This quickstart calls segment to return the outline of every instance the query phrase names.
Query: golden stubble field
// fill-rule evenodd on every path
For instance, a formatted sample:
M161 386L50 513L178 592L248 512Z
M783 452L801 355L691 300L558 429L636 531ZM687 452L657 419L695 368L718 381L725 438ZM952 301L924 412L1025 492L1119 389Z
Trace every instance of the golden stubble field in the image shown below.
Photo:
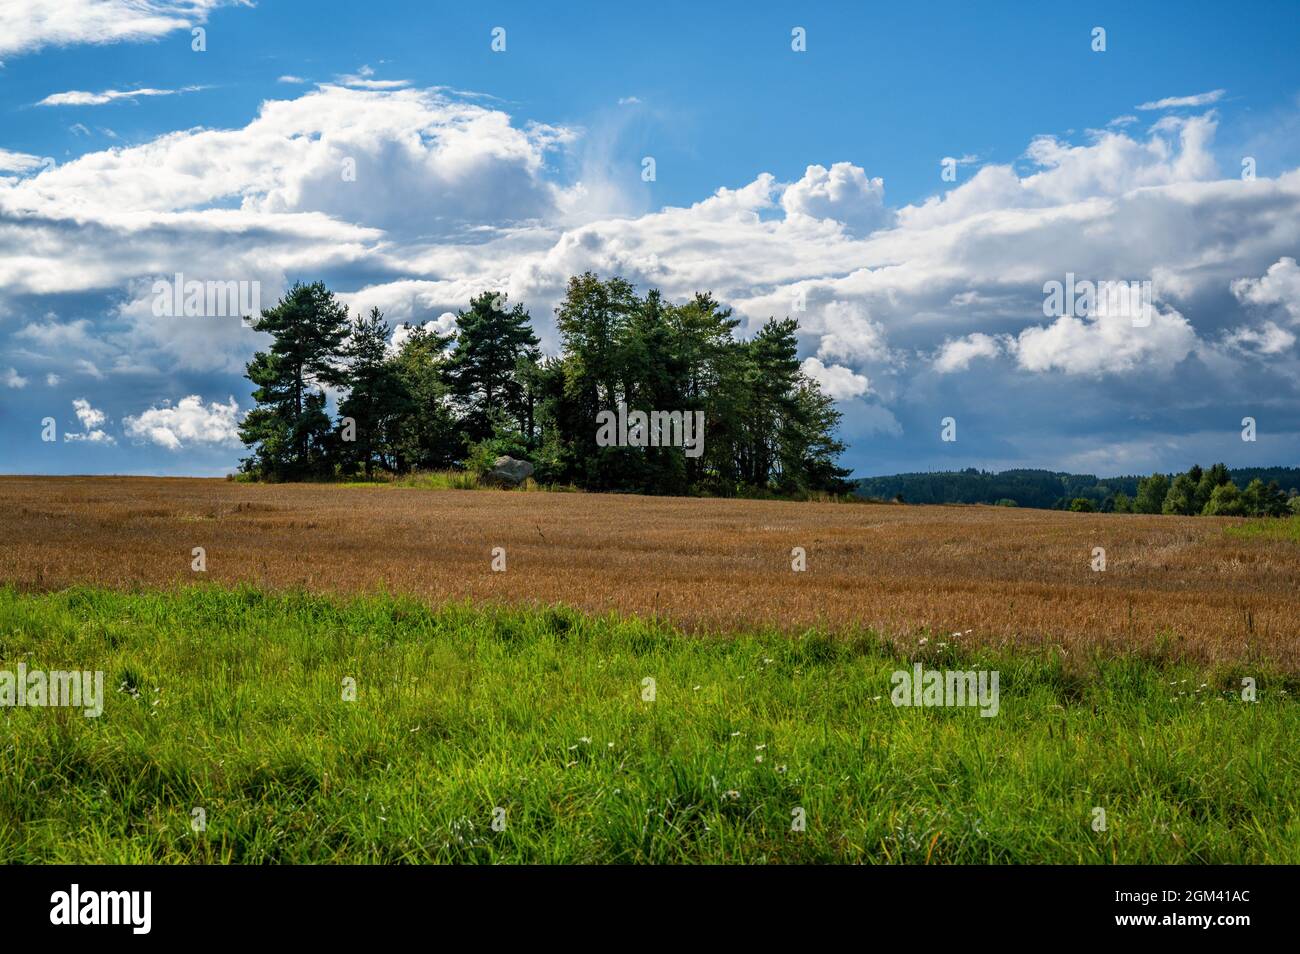
M314 485L246 485L217 479L0 477L0 581L42 591L85 582L125 588L206 582L346 592L386 589L426 599L568 605L589 611L660 615L694 631L727 631L771 625L792 630L815 626L837 631L872 628L913 643L924 635L961 644L1059 646L1067 652L1153 650L1211 663L1270 660L1290 671L1300 671L1300 548L1291 542L1229 536L1227 519L1068 513L985 507L920 507ZM206 550L207 573L191 571L193 547ZM807 551L807 572L790 569L794 546ZM492 571L492 548L506 549L506 572ZM1094 546L1106 550L1106 571L1090 569Z

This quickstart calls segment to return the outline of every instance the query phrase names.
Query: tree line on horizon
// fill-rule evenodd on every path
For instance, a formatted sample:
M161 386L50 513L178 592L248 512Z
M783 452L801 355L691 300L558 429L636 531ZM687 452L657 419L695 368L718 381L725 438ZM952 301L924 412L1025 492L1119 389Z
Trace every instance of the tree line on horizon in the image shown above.
M1207 469L1195 465L1183 474L1154 474L1150 476L1124 476L1100 479L1093 475L1026 469L991 472L971 468L961 471L904 474L858 479L857 492L864 497L913 503L979 503L1063 510L1196 515L1278 516L1300 511L1300 468L1277 467L1228 469L1222 462Z
M555 318L563 350L556 356L542 357L527 308L486 290L457 313L450 334L406 323L396 336L377 307L353 318L324 283L296 284L253 324L273 340L246 365L256 404L240 424L240 437L251 452L240 467L251 478L278 481L328 479L461 468L482 473L502 454L532 462L537 482L604 491L685 494L798 496L849 492L848 472L836 463L845 446L835 437L841 416L817 382L802 373L797 355L796 320L772 318L749 340L734 336L740 322L707 292L675 305L653 289L639 296L631 283L617 276L604 281L590 272L571 278ZM616 412L621 404L630 410L703 412L703 452L693 457L674 446L598 446L600 412ZM335 415L328 408L327 387L338 395Z

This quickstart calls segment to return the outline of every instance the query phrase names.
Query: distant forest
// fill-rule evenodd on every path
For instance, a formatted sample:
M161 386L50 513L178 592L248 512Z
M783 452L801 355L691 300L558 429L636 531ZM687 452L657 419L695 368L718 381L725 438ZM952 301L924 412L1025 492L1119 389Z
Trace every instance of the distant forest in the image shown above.
M1096 511L1202 513L1217 487L1230 483L1244 496L1257 480L1263 488L1276 487L1269 499L1250 502L1262 509L1277 508L1279 492L1293 504L1300 493L1300 467L1227 468L1220 464L1206 470L1196 467L1182 475L1122 476L1100 479L1094 475L1026 469L991 472L972 468L953 472L914 473L857 479L857 493L863 497L920 504L965 503L1052 509L1089 509L1076 501L1086 501ZM1231 498L1231 491L1220 491L1220 507L1238 509L1223 498ZM1164 507L1174 485L1180 487L1176 500L1170 500L1170 510ZM1243 502L1241 516L1252 507ZM1190 484L1190 494L1183 490ZM1261 497L1257 487L1254 497Z

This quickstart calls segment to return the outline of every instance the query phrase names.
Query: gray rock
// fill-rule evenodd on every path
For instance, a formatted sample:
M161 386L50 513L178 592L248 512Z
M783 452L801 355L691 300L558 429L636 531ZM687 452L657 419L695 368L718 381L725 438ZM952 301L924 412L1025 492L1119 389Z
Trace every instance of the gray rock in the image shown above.
M511 488L520 486L534 471L532 464L526 461L520 460L507 456L500 456L494 462L493 469L488 472L481 478L482 482L491 486L498 486Z

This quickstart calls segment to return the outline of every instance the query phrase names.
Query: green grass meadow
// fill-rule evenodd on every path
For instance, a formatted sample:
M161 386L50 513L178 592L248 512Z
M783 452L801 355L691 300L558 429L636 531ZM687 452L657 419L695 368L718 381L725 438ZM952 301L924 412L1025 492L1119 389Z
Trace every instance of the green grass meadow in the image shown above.
M202 587L165 592L120 593L87 588L35 595L0 587L0 668L104 670L107 700L99 719L66 708L0 708L0 861L84 863L648 863L1300 863L1300 715L1295 684L1261 671L1204 671L1162 659L1090 659L962 654L940 634L904 655L868 634L833 639L819 634L686 637L648 620L587 617L564 609L433 608L385 594L354 600ZM895 708L889 675L918 659L928 667L1000 670L1000 713L984 719L975 708ZM1258 702L1241 700L1242 675L1258 679ZM356 679L356 701L344 700L344 679ZM1105 809L1106 830L1094 830L1095 808ZM194 809L203 809L207 827L194 831Z

